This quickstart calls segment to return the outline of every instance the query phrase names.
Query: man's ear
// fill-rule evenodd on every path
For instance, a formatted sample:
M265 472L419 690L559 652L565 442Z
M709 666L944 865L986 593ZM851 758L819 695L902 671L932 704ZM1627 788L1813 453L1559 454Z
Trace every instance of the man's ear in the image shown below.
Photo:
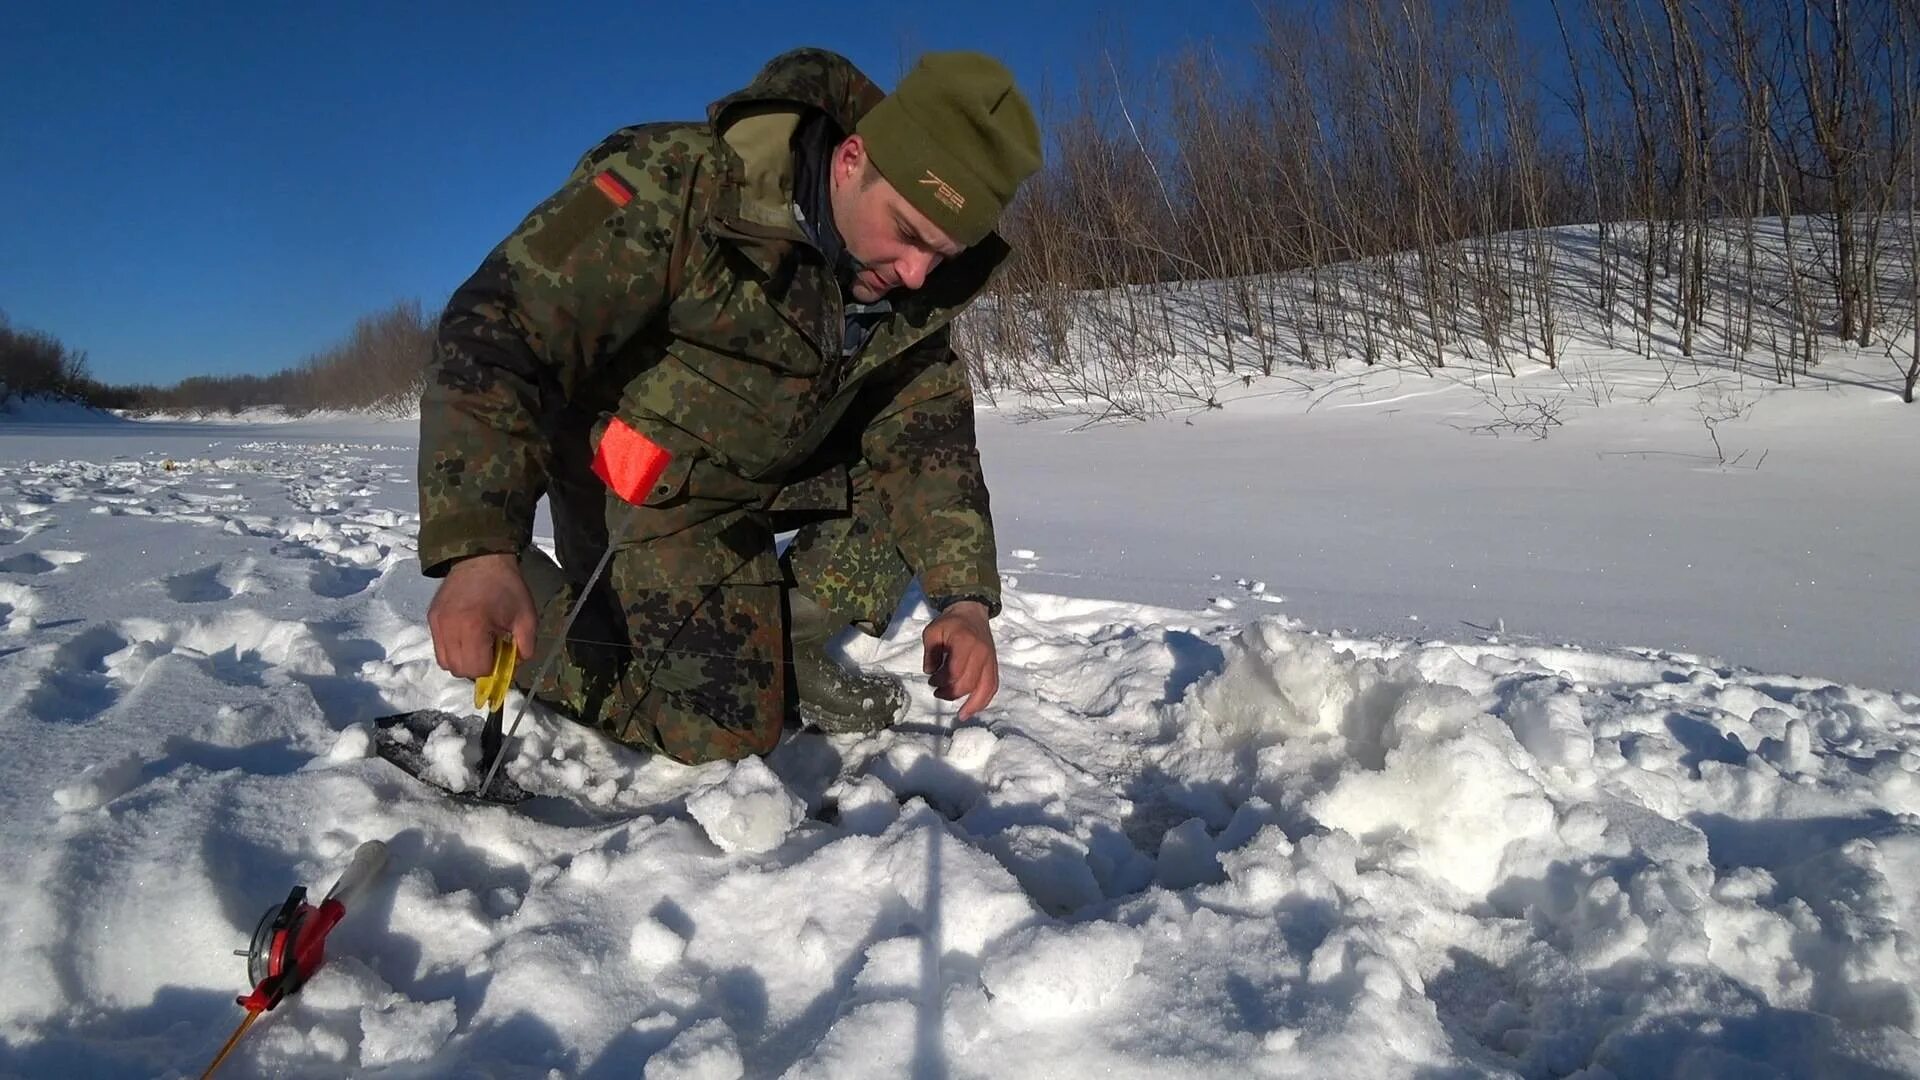
M866 152L862 136L855 134L848 136L837 145L832 156L832 171L835 180L843 184L849 183L857 179L861 174L866 161Z

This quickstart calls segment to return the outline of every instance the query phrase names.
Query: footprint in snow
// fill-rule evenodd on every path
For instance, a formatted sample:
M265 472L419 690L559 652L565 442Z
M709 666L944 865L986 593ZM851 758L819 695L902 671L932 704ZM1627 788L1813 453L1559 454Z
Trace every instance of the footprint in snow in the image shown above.
M24 575L39 575L56 569L56 565L38 553L30 552L0 560L0 572Z
M50 549L45 551L24 553L0 561L0 572L28 575L42 574L83 561L86 557L85 553Z
M324 559L325 555L307 543L296 541L282 541L272 545L269 550L272 555L279 558L302 560L317 560Z
M240 590L235 587L246 581L246 569L240 567L237 574L234 568L222 563L216 563L197 570L176 574L164 579L164 587L170 599L177 603L211 603L229 600Z
M345 566L325 562L314 565L308 584L316 595L331 599L343 599L356 595L368 588L379 575L378 571L366 568Z
M128 647L128 642L110 627L97 626L81 632L57 648L37 684L28 691L25 701L28 715L48 721L80 723L89 720L111 708L121 695L107 672L106 658Z

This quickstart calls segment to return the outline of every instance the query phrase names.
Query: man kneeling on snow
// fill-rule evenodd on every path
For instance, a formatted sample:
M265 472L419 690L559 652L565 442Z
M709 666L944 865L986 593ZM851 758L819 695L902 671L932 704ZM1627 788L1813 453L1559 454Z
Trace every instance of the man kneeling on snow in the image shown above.
M496 637L512 634L529 674L561 648L534 696L622 742L695 763L770 751L790 713L827 731L874 730L896 720L907 698L897 679L843 670L826 650L844 626L881 635L914 574L938 614L925 631L926 660L938 697L964 700L963 719L989 704L999 680L989 620L1000 607L995 551L965 363L951 349L948 322L980 293L1009 250L992 227L1042 153L1032 113L1004 66L977 53L930 54L887 96L841 56L805 49L773 59L749 87L712 105L708 122L625 127L583 157L564 187L534 210L450 299L422 403L420 556L425 574L444 578L428 613L439 664L458 677L486 674ZM601 484L609 434L672 455L665 474L627 502ZM559 565L530 545L536 505L550 499ZM614 554L562 643L564 618L609 546ZM799 530L784 556L775 556L775 533Z

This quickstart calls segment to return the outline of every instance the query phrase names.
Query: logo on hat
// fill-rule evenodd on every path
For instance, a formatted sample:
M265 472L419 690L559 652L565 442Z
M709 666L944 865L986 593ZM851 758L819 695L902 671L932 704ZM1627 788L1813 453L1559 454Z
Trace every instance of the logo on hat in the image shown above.
M924 177L918 181L921 186L933 186L935 199L955 212L961 211L967 201L957 190L936 175L932 170L928 168Z

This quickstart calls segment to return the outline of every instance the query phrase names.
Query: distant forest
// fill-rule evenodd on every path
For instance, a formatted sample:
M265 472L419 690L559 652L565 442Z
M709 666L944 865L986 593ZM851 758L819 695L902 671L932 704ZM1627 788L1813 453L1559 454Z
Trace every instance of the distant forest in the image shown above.
M43 332L13 328L0 316L0 402L10 395L66 398L99 408L200 415L274 407L297 415L318 410L353 410L401 417L415 411L433 346L434 321L411 299L359 320L341 342L291 368L269 375L195 376L168 387L147 385L109 386L89 377L86 356Z

